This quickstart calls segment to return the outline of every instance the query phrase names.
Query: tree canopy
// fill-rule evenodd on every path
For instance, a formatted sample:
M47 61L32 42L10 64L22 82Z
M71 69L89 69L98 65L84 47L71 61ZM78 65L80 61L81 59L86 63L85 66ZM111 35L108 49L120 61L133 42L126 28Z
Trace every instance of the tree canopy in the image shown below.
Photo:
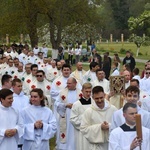
M149 33L149 23L147 15L149 15L149 5L148 0L134 0L132 1L126 0L74 0L76 1L70 0L11 0L1 0L1 4L0 7L1 11L0 18L1 16L0 25L0 35L4 36L5 34L16 35L23 33L24 34L29 34L30 39L32 47L36 44L38 44L38 32L39 28L44 30L45 24L47 29L50 33L50 41L54 49L58 47L59 43L61 42L64 37L64 32L67 28L71 27L76 24L76 28L80 27L80 30L85 30L84 28L92 27L93 31L91 30L87 30L89 37L91 32L96 31L100 35L107 36L111 33L117 35L116 38L122 33L126 34L127 37L129 33L129 28L138 28L143 25L141 32ZM74 33L69 32L65 33L75 35L76 30L74 30ZM148 10L143 13L141 13L145 10ZM129 27L128 24L128 18L129 20ZM92 36L98 36L96 34ZM82 36L78 37L82 39ZM136 20L138 17L138 21Z

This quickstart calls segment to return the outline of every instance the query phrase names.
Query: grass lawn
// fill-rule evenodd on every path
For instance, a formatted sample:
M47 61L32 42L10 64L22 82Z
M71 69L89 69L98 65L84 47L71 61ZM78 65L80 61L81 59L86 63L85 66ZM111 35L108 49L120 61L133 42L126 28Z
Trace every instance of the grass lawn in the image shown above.
M123 43L125 44L119 43L107 43L109 44L103 43L101 43L96 44L96 47L101 54L105 53L103 52L109 51L111 56L112 55L115 53L118 53L120 57L124 57L125 55L125 53L121 53L120 50L121 49L129 50L133 52L135 58L142 59L144 59L149 60L150 52L150 46L141 46L140 51L138 52L140 52L138 57L136 57L136 53L137 49L136 45L133 43Z

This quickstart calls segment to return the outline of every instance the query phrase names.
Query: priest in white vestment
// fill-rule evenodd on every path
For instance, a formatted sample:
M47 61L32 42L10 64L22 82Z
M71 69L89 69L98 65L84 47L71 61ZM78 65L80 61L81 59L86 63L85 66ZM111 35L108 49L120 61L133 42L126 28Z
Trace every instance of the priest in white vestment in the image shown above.
M37 59L37 56L35 56L33 51L31 51L30 50L29 55L27 59L27 63L30 63L35 64Z
M71 69L70 65L66 64L65 63L62 67L62 75L58 77L53 81L51 91L51 95L54 101L55 101L57 97L59 94L60 90L64 89L67 85L67 81L70 76L71 70ZM77 86L80 90L82 88L79 82L77 85Z
M23 122L21 118L19 113L13 108L10 106L12 106L13 98L13 92L11 90L7 89L3 89L1 90L0 91L0 102L1 100L0 107L0 141L0 150L18 150L18 141L21 136L23 136L24 130L23 126Z
M71 112L70 120L73 126L74 126L75 138L76 136L75 141L76 146L75 144L75 146L76 150L87 150L89 147L89 142L87 140L80 131L80 128L82 116L85 110L91 106L92 102L91 95L92 87L91 83L84 83L82 87L82 96L79 100L74 103L72 107Z
M123 75L125 78L125 89L127 89L130 85L130 81L131 75L129 71L125 70L123 73Z
M96 78L92 83L92 85L93 87L98 86L102 86L104 90L105 94L109 94L110 90L110 87L109 82L106 78L105 80L105 74L103 70L102 69L98 69L97 71L96 69Z
M29 86L30 86L32 81L33 83L36 79L36 73L38 69L38 66L36 64L32 64L31 67L31 74L25 78L24 82L23 83L23 92L27 95L29 95L30 89L29 91Z
M88 141L89 142L89 146L88 150L107 150L108 148L108 141L110 125L112 117L112 114L117 110L115 106L111 105L106 99L105 101L105 94L103 89L101 86L97 86L92 89L92 97L94 101L91 107L87 109L86 110L83 114L81 122L81 125L80 129L82 133Z
M51 66L53 66L49 69L46 69L45 74L46 72L46 79L51 82L53 82L59 75L59 73L56 66L56 61L52 60L51 62Z
M140 92L138 87L134 86L129 86L126 90L125 95L125 99L127 103L132 103L137 104L138 100L139 100L139 96ZM118 110L113 114L111 125L111 130L112 130L122 125L125 121L124 117L123 116L123 110L122 108ZM137 107L138 113L141 114L142 120L142 124L143 126L149 128L150 130L150 114L146 111L142 109L138 106Z
M52 107L51 94L50 96L51 85L51 81L50 83L47 79L46 81L45 74L46 73L42 70L38 70L36 74L36 80L30 84L29 89L30 91L35 88L39 88L43 90L44 94L46 97L45 103L46 105L47 106L51 108Z
M23 63L24 65L28 63L27 59L28 59L27 53L28 53L27 49L25 48L23 48L22 52L19 56L19 61Z
M83 70L83 67L82 62L78 62L76 65L76 70L75 71L71 73L71 76L75 78L76 80L80 82L80 84L82 84L82 80L84 75L86 72L87 71Z
M76 150L75 145L75 137L74 128L70 121L70 116L73 103L77 101L81 96L82 95L81 90L76 88L77 82L75 78L70 77L67 81L67 87L61 91L59 95L57 101L56 99L55 106L57 111L59 115L58 121L57 134L57 140L56 142L57 146L57 150ZM76 138L78 138L77 136Z
M96 78L96 70L99 69L99 66L97 62L91 62L89 66L90 68L90 70L89 70L85 73L83 77L82 84L87 83L85 82L89 82L92 83Z
M109 150L144 150L149 150L150 148L150 131L149 129L142 126L142 139L140 139L137 137L136 126L136 122L135 115L136 115L138 111L137 109L137 105L133 103L126 103L123 108L123 115L125 119L125 123L120 126L116 128L110 133L109 142Z

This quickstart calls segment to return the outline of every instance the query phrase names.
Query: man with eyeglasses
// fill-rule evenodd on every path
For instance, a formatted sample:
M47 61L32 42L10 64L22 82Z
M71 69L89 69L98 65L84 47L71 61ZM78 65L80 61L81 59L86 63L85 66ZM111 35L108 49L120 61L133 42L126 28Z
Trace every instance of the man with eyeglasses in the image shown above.
M147 88L150 88L150 77L149 79L150 75L150 68L147 68L145 72L145 77L143 77L140 81L140 87L143 91L148 92L149 96L150 94L150 89Z
M30 91L36 88L39 88L43 90L45 97L46 95L46 101L47 99L46 104L47 106L51 107L52 103L51 105L51 95L50 97L51 83L50 82L46 80L45 76L45 72L42 70L38 70L36 73L36 80L35 81L30 83L29 89Z

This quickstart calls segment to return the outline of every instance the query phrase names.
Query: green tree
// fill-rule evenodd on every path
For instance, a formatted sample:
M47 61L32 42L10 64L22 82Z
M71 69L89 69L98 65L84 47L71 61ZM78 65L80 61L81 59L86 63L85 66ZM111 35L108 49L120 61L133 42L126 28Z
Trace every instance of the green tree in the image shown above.
M132 41L136 44L137 48L136 56L138 57L140 49L140 48L142 45L146 45L146 46L150 45L149 40L150 40L149 37L141 37L136 35L132 35L130 38L131 42Z
M128 21L128 25L131 32L132 30L132 33L139 34L140 33L139 30L140 30L144 27L147 26L145 27L150 28L150 11L146 10L141 14L141 15L135 18L134 17L130 17Z
M132 33L139 33L138 31L143 28L145 24L149 24L150 26L150 11L147 11L147 10L143 12L140 16L136 18L132 17L129 18L128 23L129 27L132 32ZM149 39L150 41L149 37L142 37L139 35L135 35L134 37L134 34L130 37L132 38L129 39L134 40L132 41L136 44L137 48L137 51L136 56L138 56L140 49L141 45L146 44L144 45L149 45Z

